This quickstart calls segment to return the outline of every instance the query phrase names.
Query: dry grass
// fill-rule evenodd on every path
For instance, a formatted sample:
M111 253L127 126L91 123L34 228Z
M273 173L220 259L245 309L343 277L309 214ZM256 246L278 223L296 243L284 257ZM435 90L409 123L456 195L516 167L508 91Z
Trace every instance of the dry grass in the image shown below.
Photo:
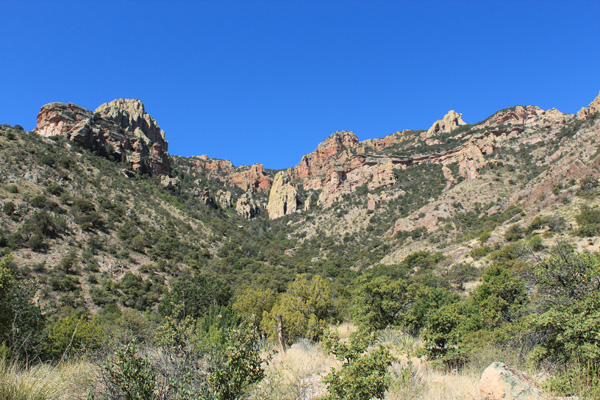
M284 400L303 400L316 399L325 393L325 386L320 379L329 372L330 368L339 366L339 362L332 356L325 354L314 344L308 341L300 341L292 346L284 353L277 353L266 368L266 378L254 388L249 398L255 400L279 399Z
M29 367L19 367L16 363L10 364L0 359L0 399L13 400L73 400L85 398L93 372L93 368L90 364L83 362L75 362L63 363L57 366L42 364Z

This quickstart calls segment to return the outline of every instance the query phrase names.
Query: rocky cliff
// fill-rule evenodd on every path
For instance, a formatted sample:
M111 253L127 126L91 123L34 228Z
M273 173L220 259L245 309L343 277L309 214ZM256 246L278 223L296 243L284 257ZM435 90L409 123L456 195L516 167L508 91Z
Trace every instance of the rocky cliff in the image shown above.
M164 132L158 126L153 118L145 112L143 104L139 100L127 99L118 99L100 106L94 113L74 104L52 103L43 106L37 117L37 125L34 131L45 137L62 136L84 147L104 155L112 156L129 163L134 171L160 175L168 175L171 171L170 160L168 152L168 145L164 137Z

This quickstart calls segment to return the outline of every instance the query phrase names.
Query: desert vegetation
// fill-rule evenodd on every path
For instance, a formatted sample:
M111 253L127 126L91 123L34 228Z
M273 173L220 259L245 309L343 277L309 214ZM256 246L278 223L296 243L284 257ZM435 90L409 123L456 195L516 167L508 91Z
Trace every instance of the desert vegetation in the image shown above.
M387 147L380 153L405 160L415 156L443 156L475 137L504 135L501 150L486 153L474 179L460 173L466 164L425 162L393 167L386 185L371 187L367 181L328 206L318 200L324 189L297 187L299 211L269 221L263 210L250 220L236 213L233 203L221 208L212 196L220 190L239 198L244 190L206 172L194 172L195 159L173 157L171 178L179 184L168 186L146 170L135 170L111 151L93 151L59 137L44 138L18 127L0 126L0 397L10 399L372 399L478 399L480 373L494 361L502 361L535 377L551 395L598 399L600 382L599 247L600 221L598 171L581 166L597 164L597 149L580 145L589 139L596 117L581 121L568 117L559 128L541 124L513 131L507 124L489 128L468 124L421 141L422 131L405 131L407 139ZM264 209L268 192L258 190L251 196ZM264 176L273 177L277 171L265 170Z

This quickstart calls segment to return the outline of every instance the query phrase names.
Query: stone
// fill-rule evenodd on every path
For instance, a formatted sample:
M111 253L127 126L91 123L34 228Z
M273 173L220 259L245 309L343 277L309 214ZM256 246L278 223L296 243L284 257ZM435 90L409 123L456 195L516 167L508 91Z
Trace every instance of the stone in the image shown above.
M165 175L163 175L160 180L161 186L165 189L173 191L175 191L179 190L181 183L181 181L176 177L173 178Z
M227 209L233 206L232 196L231 192L222 190L218 190L216 195L217 201L220 207L224 209Z
M250 219L254 218L260 214L260 206L252 197L250 193L244 193L238 200L236 204L236 212L241 216L246 219Z
M169 175L171 171L168 144L164 138L164 132L160 130L154 119L145 113L143 105L139 100L119 99L101 106L94 113L74 104L56 103L51 103L42 107L37 117L37 125L34 131L43 137L63 136L83 147L107 156L128 162L135 172L145 172L155 175Z
M276 219L286 215L292 214L296 211L298 203L298 195L296 190L290 183L290 179L286 171L281 171L276 174L269 194L269 198L267 208L269 219Z
M459 175L470 180L475 179L478 175L478 170L487 164L482 151L478 145L472 141L466 144L460 151L457 158L459 165Z
M443 164L442 171L447 183L445 189L447 189L451 187L456 181L450 168Z
M438 133L449 133L460 126L466 124L462 119L462 114L458 113L451 109L442 119L435 122L424 135L423 139L429 137Z
M577 114L577 118L582 119L587 119L589 116L594 114L600 112L600 92L599 95L589 104L589 108L587 108L583 107Z
M484 371L480 380L479 387L480 393L483 399L488 400L540 400L549 399L543 393L539 385L524 373L510 368L505 364L501 362L495 362L488 366Z

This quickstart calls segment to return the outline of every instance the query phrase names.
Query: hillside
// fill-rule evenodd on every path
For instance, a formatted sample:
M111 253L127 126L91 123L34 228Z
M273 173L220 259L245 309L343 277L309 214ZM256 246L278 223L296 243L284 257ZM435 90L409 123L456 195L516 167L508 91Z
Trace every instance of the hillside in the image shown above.
M555 226L538 229L546 246L561 238L570 237L583 249L597 250L595 239L581 240L572 234L577 225L574 218L582 206L597 207L595 180L599 174L598 142L600 97L576 115L519 106L497 112L478 124L464 124L461 115L452 111L426 131L404 131L360 143L353 132L335 132L296 166L283 171L264 170L262 165L234 167L231 162L207 157L169 157L164 134L138 101L119 100L100 107L94 114L77 106L54 103L43 107L38 117L38 128L30 133L6 126L1 127L2 209L0 246L28 265L32 274L42 273L52 289L46 295L65 289L88 308L101 305L92 298L109 297L96 288L102 279L119 280L128 270L163 285L186 267L219 272L235 282L241 275L260 275L267 271L281 277L271 285L280 290L295 274L309 270L335 277L378 264L398 264L412 252L425 250L449 255L449 264L472 262L471 250L501 244L509 226L526 229L535 218L554 221ZM64 259L72 260L73 268L60 268ZM63 298L65 305L74 300Z
M201 286L222 288L225 301L213 310L218 293L195 317L209 325L222 316L224 325L233 306L239 318L244 315L243 301L259 304L260 336L275 338L277 310L291 316L287 296L305 285L314 285L306 298L320 292L330 300L306 314L305 325L289 327L289 343L300 337L319 341L325 325L347 320L379 330L387 327L385 318L376 323L361 313L359 288L366 290L372 282L402 282L401 295L432 299L425 309L470 299L490 282L494 268L506 268L502 279L531 279L533 260L542 260L551 248L567 242L576 253L597 253L600 249L600 96L575 115L531 106L516 106L497 112L479 123L465 124L461 114L451 111L426 130L400 131L378 139L360 141L352 131L336 131L293 167L278 171L266 169L260 164L237 167L227 160L169 155L167 137L139 100L114 100L91 112L73 104L51 103L41 108L36 129L28 133L18 126L0 125L0 256L17 281L34 285L32 299L50 326L74 315L97 316L103 324L111 324L130 309L145 313L146 322L158 324L174 312L175 302L188 306L187 294ZM432 321L425 311L417 315L408 307L387 321L429 341L424 330ZM453 366L460 361L428 354ZM33 353L51 359L46 350Z

